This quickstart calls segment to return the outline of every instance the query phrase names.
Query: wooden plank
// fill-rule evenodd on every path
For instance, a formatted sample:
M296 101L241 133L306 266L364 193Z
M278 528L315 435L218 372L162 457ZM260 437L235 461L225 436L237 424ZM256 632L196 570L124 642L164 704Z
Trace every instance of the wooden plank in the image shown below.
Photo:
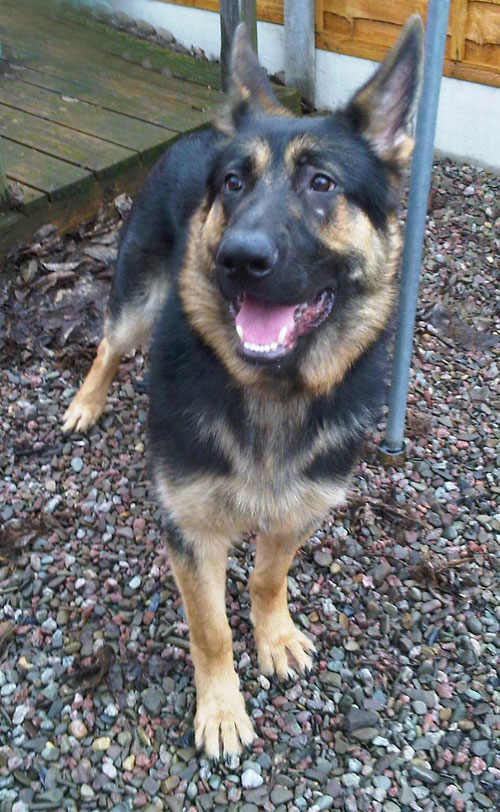
M133 116L178 131L182 131L201 125L213 116L211 100L218 97L214 94L207 102L187 97L185 82L180 82L180 87L174 91L166 90L158 83L150 81L150 72L145 69L143 78L131 79L124 84L124 77L127 73L127 63L123 62L114 70L102 69L100 54L91 53L80 43L72 52L72 61L68 61L67 48L54 40L40 35L37 45L43 44L43 49L35 53L26 42L26 33L10 29L9 37L18 53L17 60L23 60L34 69L65 79L57 88L63 95L72 95L124 114Z
M479 45L500 45L500 5L495 5L492 3L484 3L470 2L468 5L468 15L465 36L467 40L471 40Z
M162 147L174 131L103 109L94 104L90 104L46 89L34 86L23 81L0 82L0 103L15 109L21 110L89 135L93 135L105 140L143 153Z
M129 50L116 55L95 50L81 37L73 49L71 63L68 59L67 47L55 39L53 35L41 32L37 36L36 46L32 47L31 40L26 38L26 32L19 28L12 26L8 29L4 50L12 62L61 76L67 76L81 82L83 86L97 87L101 81L113 82L115 86L119 86L122 96L127 92L123 84L123 74L141 83L144 88L150 85L161 89L165 96L189 106L202 108L220 99L217 92L209 88L172 77L167 77L154 70L145 68L131 60ZM191 61L196 62L193 57L188 57Z
M466 57L469 62L476 66L484 68L490 68L496 70L500 75L500 45L495 45L489 44L480 46L476 43L466 40Z
M78 190L81 191L89 188L97 182L92 173L79 167L38 151L28 146L22 145L5 137L3 140L6 170L9 178L46 193L50 200L68 196Z
M260 20L279 24L283 24L283 0L257 0L257 19ZM163 0L161 1L183 6L201 9L214 12L219 12L219 5L218 0Z
M468 4L468 0L454 0L450 7L450 32L451 36L450 51L450 58L455 60L462 61L465 55L465 43L467 22Z
M324 31L324 20L325 4L324 0L315 0L315 31L320 32Z
M18 240L19 229L27 222L27 217L23 213L14 211L0 211L0 259L15 245Z
M129 149L71 129L0 103L0 131L3 136L52 156L92 171L98 176L118 172L121 166L139 161L139 154Z
M11 189L14 193L15 201L14 209L30 215L34 213L47 208L48 204L48 200L47 195L39 190L13 180L12 178L9 178L11 185Z
M98 22L84 15L65 15L54 12L54 6L49 6L41 11L38 6L24 2L20 9L8 4L1 11L4 56L10 59L40 64L46 52L46 47L59 48L59 52L67 55L68 43L71 45L71 63L81 61L88 69L100 68L100 62L107 55L115 56L142 66L143 61L159 72L163 69L171 70L172 76L217 89L220 88L219 66L211 62L173 51L149 41L138 38ZM25 11L29 7L29 16Z
M410 14L418 13L425 19L428 0L382 0L338 0L323 0L325 12L336 14L348 20L354 20L359 18L369 20L387 22L403 26Z
M91 31L95 47L106 53L121 56L125 53L128 60L141 64L146 59L153 68L160 71L165 68L169 69L173 76L219 89L221 85L219 66L209 61L195 59L191 56L173 51L145 40L140 39L126 33L117 31L103 24L87 21L87 28Z
M40 72L34 79L34 84L59 90L66 95L70 95L98 106L105 110L109 110L160 126L176 132L183 132L204 125L214 117L215 110L211 107L207 110L195 110L179 103L175 104L159 92L142 87L136 83L122 81L121 86L104 80L101 86L84 86L78 81L56 77L48 77ZM121 91L125 85L127 89L127 96Z

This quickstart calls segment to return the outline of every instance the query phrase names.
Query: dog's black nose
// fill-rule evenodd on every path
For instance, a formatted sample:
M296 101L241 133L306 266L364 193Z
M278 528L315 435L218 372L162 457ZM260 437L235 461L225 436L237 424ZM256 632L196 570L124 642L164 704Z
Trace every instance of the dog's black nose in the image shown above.
M249 231L230 234L223 239L219 247L216 258L217 264L221 266L229 277L234 276L244 275L256 278L260 278L268 274L276 263L278 256L278 251L272 241L263 231Z

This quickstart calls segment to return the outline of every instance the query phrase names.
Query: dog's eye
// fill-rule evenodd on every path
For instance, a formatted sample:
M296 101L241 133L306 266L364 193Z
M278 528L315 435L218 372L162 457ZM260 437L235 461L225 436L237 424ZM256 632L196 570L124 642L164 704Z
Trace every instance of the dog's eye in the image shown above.
M336 185L332 179L326 175L322 173L318 173L313 176L310 186L313 190L317 192L326 192L330 191L335 188L335 184Z
M242 182L240 178L234 173L229 173L225 178L224 182L224 186L228 191L235 192L240 191L242 187Z

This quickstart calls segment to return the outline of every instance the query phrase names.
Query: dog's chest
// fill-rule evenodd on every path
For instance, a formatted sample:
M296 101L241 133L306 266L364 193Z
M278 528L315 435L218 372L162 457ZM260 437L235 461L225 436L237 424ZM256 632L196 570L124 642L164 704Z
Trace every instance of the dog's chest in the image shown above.
M219 481L213 499L218 503L224 502L226 511L233 515L235 521L243 523L245 529L262 529L281 522L291 514L300 520L320 515L331 505L337 504L343 497L348 477L343 469L338 472L334 457L343 440L342 434L333 422L323 426L318 422L311 422L307 406L297 401L282 404L277 400L268 401L261 399L247 402L242 418L245 422L236 436L225 430L223 443L230 462L230 473ZM330 473L321 477L311 475L311 465L321 454L330 459Z

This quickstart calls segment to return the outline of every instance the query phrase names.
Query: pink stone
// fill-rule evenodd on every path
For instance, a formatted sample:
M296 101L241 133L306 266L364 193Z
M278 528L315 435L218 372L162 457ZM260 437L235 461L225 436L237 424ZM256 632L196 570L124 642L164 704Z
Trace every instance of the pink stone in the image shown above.
M470 770L473 775L479 775L486 770L487 765L485 761L481 758L477 756L474 756L471 761Z

